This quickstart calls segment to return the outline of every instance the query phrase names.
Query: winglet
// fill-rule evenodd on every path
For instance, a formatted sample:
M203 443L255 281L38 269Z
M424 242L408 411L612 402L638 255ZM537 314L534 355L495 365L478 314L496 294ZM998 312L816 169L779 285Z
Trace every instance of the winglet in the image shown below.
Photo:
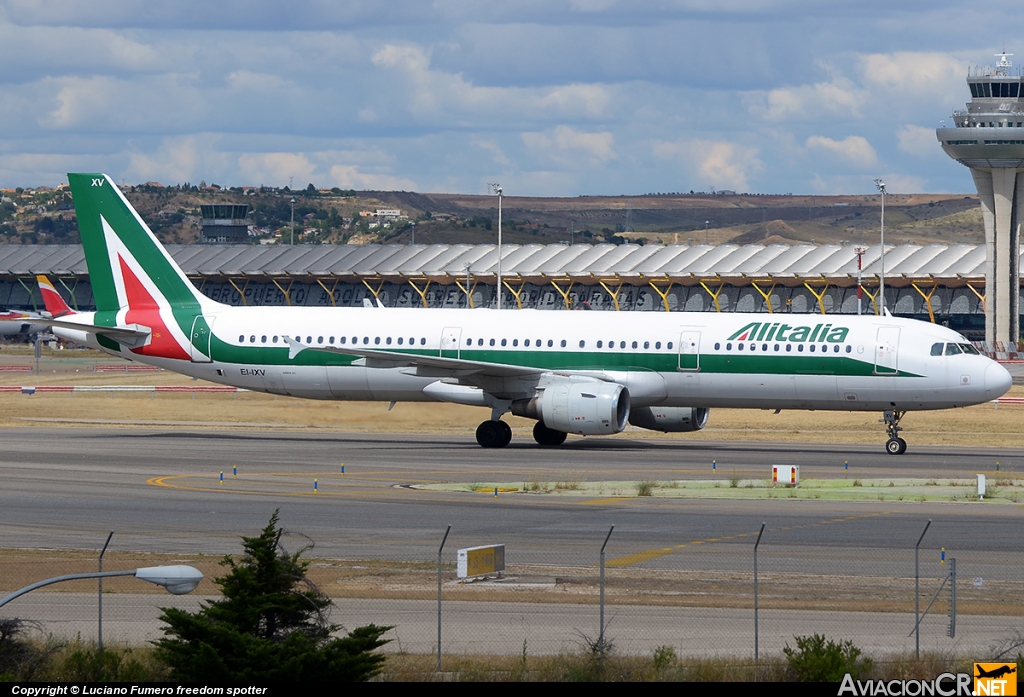
M54 319L75 313L68 306L45 275L37 275L37 281L44 303L46 309Z

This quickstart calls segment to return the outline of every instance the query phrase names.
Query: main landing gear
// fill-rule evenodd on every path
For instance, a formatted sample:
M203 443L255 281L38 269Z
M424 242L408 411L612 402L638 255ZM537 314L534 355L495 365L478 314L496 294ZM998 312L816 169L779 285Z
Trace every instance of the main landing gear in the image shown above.
M489 420L481 423L476 430L476 438L479 445L485 448L502 448L506 446L510 443L512 436L512 430L508 424L500 420Z
M542 446L558 446L565 442L568 435L564 432L548 428L542 421L537 421L533 429L533 436L536 442Z
M902 429L898 424L907 411L893 410L884 412L883 418L889 438L885 446L888 453L892 455L900 455L904 454L907 448L907 444L905 440L899 437L898 434Z

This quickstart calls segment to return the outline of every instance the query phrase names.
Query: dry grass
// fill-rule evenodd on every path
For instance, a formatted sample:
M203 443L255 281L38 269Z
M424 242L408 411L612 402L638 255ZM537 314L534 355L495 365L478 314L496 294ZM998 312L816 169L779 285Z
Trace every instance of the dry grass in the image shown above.
M479 408L437 403L401 403L388 413L386 403L315 401L253 393L108 393L39 393L32 396L0 392L0 426L47 425L54 420L81 421L145 425L149 422L179 422L202 426L204 414L215 415L209 425L263 426L269 424L294 428L327 429L354 432L414 432L471 434L485 413ZM661 434L631 427L620 437L695 440L746 440L877 444L884 433L876 412L784 411L778 415L766 410L713 409L708 427L699 433ZM915 445L1018 446L1024 439L1024 405L981 405L961 409L912 413L902 422ZM0 385L208 385L167 371L129 374L92 372L94 364L114 364L118 360L92 352L54 351L43 357L41 374L0 372ZM0 352L0 364L34 365L34 360L23 350L16 356L8 346ZM509 415L506 421L520 434L529 433L534 421ZM1024 386L1011 389L1010 396L1024 396Z

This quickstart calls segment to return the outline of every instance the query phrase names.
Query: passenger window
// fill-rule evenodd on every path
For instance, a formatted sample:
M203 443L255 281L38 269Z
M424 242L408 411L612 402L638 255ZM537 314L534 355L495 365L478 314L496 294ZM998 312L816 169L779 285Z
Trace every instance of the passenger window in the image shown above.
M421 336L420 343L421 345L425 345L426 343L426 339L422 337Z
M584 340L580 340L579 345L580 348L584 348L585 346L585 342Z
M484 340L481 338L479 338L477 344L479 346L483 346L484 344Z
M774 344L774 350L775 352L779 352L780 350L780 345L778 344Z
M518 339L513 339L512 345L514 346L512 347L518 347Z
M792 344L786 344L786 352L791 352L792 350Z
M668 342L667 345L667 349L671 350L673 347L673 342Z
M840 351L840 347L839 345L835 345L834 348L834 353L839 353Z
M245 339L244 340L244 335L240 335L239 339L239 343L244 343Z
M799 352L803 352L804 348L804 346L803 344L799 344L797 348L798 353Z
M742 351L744 348L744 344L742 343L738 343L737 346L737 350Z
M715 347L714 345L715 350L719 350L720 348L720 343L716 342ZM645 347L646 349L646 346Z
M250 343L255 343L256 340L255 335L251 335L253 336L250 336Z
M386 343L387 345L391 345L392 343L392 339L391 337L387 337L386 339Z
M530 340L528 339L527 338L524 342L524 346L527 347L531 346L530 345Z
M650 348L650 343L649 341L645 341L643 347L645 350ZM716 347L717 349L717 344Z
M626 342L624 341L620 341L620 349L624 349L626 346ZM635 345L634 346L635 348Z
M272 343L278 343L278 336L276 335L272 337Z
M363 342L362 342L364 345L369 343L369 337L363 337Z
M661 349L661 342L659 341L655 343L655 348L657 349Z
M549 347L553 347L553 340L548 339L547 346ZM563 339L562 345L564 346L565 343Z
M567 346L567 343L565 339L561 340L560 345L563 349L564 348Z
M489 345L492 346L496 345L495 344L495 339L491 338L489 341Z
M727 351L731 351L732 349L732 345L731 343L727 343L726 345L726 349Z
M318 336L317 343L319 344L323 344L323 336Z
M852 347L851 345L847 345L846 348L846 353L851 353L852 351Z
M762 351L768 352L768 344L766 343L764 344L762 344Z
M329 343L333 345L335 341L335 339L332 335L330 338L329 336ZM275 338L276 340L276 337Z
M944 344L942 343L934 343L931 347L930 356L942 356L943 352Z
M601 340L598 340L597 343L597 348L599 348L599 349L603 347L603 344Z
M347 337L343 336L341 337L340 338L340 344L342 344L343 345L347 343Z
M502 347L506 346L507 342L507 340L503 338L501 341L501 345Z
M637 349L638 347L638 343L635 341L633 341L631 346L632 346L633 349Z

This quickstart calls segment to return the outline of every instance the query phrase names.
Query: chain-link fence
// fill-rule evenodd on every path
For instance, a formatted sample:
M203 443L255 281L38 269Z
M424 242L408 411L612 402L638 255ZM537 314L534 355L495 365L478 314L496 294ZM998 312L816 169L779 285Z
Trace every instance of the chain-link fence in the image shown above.
M852 642L872 656L915 651L915 546L927 520L878 512L779 526L768 520L758 549L757 633L755 637L754 549L759 530L688 536L679 531L616 528L606 544L604 640L616 653L648 655L659 646L671 646L678 656L725 656L754 661L755 643L761 656L778 653L797 636L819 634ZM594 649L601 637L599 552L609 528L575 532L561 541L520 532L489 540L455 527L442 553L441 649L443 654L534 655ZM943 534L931 530L920 548L920 610L935 598L921 624L920 646L923 651L951 653L986 651L1024 626L1024 553L999 549L998 540L986 550L941 548ZM387 650L430 655L437 651L438 623L436 548L415 559L373 559L362 553L349 559L316 559L311 566L312 579L336 601L332 620L349 629L368 623L394 625ZM202 596L171 596L132 579L106 579L102 628L107 646L141 645L160 637L159 607L199 608ZM43 634L94 641L97 635L97 593L79 585L64 593L56 586L25 595L0 610L0 617L19 617L36 623ZM471 581L455 577L458 548L492 543L505 545L505 569ZM956 558L956 633L950 637L951 583L947 576ZM215 590L208 578L220 572L212 565L198 594Z

